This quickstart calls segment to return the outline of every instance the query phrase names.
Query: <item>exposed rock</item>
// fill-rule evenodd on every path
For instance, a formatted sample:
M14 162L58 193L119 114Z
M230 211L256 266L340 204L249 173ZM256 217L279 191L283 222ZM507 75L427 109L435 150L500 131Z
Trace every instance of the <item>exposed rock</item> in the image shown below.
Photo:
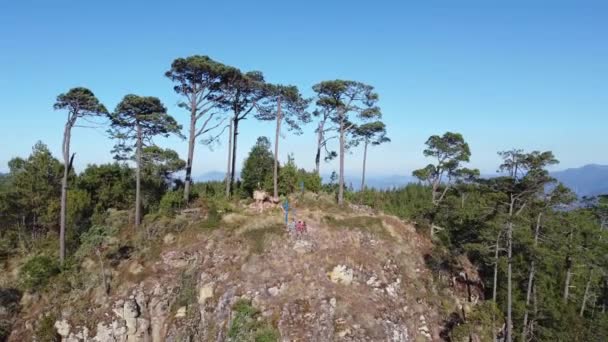
M378 288L381 286L381 282L380 280L375 277L377 276L371 276L366 283L368 285L374 288Z
M275 296L276 296L280 293L280 289L278 287L274 286L275 287L272 287L267 290L270 295L274 297Z
M170 251L165 253L161 256L163 263L171 268L182 268L186 267L189 263L191 259L189 256L182 252L174 251Z
M165 235L163 239L164 244L168 245L173 244L176 240L175 234L169 233Z
M329 277L332 282L346 285L350 285L352 283L354 275L353 274L353 270L344 265L338 265L333 268L333 270L329 273Z
M175 318L181 318L186 317L187 309L184 305L177 310L177 311L175 315Z
M275 225L281 221L277 211L258 216L241 212L225 215L217 229L181 236L177 232L160 236L160 254L145 260L145 264L130 260L115 266L108 264L108 274L112 274L112 288L108 293L96 292L100 284L91 284L84 295L74 293L55 301L48 298L30 295L22 300L31 311L20 317L40 317L42 310L49 310L51 305L60 305L61 319L54 324L64 342L133 342L226 341L235 316L234 305L240 299L248 300L255 309L254 320L271 323L281 341L393 341L397 342L438 340L444 318L437 303L455 304L451 292L438 292L422 257L426 241L398 220L376 215L389 223L399 238L386 239L355 229L339 229L324 226L325 212L307 212L298 206L298 215L306 218L309 231L303 238L297 240ZM251 255L249 232L272 234L272 239L262 239L266 245L263 252ZM26 321L19 323L19 332L12 341L31 341L36 325ZM433 293L437 300L426 300L425 293ZM94 275L98 276L98 265L90 264ZM84 325L96 327L90 334ZM71 305L81 299L85 305ZM340 214L345 219L350 212Z
M129 267L129 272L134 275L136 275L141 274L144 270L145 269L143 265L142 265L138 262L132 262Z
M70 333L70 324L64 319L55 322L54 326L57 331L58 334L64 339L68 337Z
M302 254L308 253L312 251L314 247L312 243L310 241L304 240L297 240L294 244L293 248L297 253Z
M202 305L205 304L206 300L213 297L214 293L214 284L212 283L208 283L201 287L199 291L198 303Z

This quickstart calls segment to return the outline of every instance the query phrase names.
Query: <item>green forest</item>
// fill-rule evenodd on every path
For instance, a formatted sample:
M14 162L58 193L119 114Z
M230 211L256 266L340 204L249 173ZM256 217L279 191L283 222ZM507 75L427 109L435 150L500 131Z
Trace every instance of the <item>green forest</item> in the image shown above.
M36 144L29 155L14 158L8 162L8 173L0 175L0 263L6 266L23 259L17 282L0 283L0 295L7 298L16 293L43 293L59 286L65 294L78 285L77 275L83 255L121 254L99 249L101 239L112 233L106 224L117 211L128 211L128 227L143 245L156 236L152 223L191 208L206 208L209 223L214 222L235 203L250 201L255 191L266 191L271 202L280 203L290 196L306 192L331 196L337 206L359 205L389 214L416 225L417 232L433 242L433 251L424 256L427 266L434 271L460 275L458 257L467 257L478 270L483 283L467 285L481 287L483 296L471 312L444 318L452 334L469 335L481 326L492 332L488 340L515 341L608 341L608 196L580 198L550 176L548 168L560 162L551 151L497 150L502 163L496 166L496 177L483 177L469 162L473 153L462 134L442 131L429 137L422 153L429 165L411 173L418 181L399 188L380 190L365 186L367 154L375 152L379 145L390 143L391 127L384 124L380 96L372 85L352 80L323 80L312 87L314 97L306 98L296 86L268 83L261 71L245 71L201 55L175 59L164 73L180 100L181 112L169 114L165 105L155 96L128 94L112 110L88 88L76 87L57 95L53 107L65 130L55 133L62 145L61 156L53 155L43 141ZM116 162L90 165L77 171L71 147L79 142L71 139L73 130L85 130L90 121L102 126L115 144L110 153ZM224 181L194 182L192 171L197 148L219 141L229 146ZM291 155L283 165L278 160L282 136L302 134L304 125L314 126L309 159L315 161L314 169L304 170ZM247 120L272 121L274 130L260 136L254 146L239 146L239 132L248 129ZM362 155L361 184L357 191L345 184L345 159L355 153ZM189 149L185 156L156 144L159 137L179 136ZM322 182L321 169L332 159L337 159L338 168L327 182ZM10 334L10 326L0 320L0 342ZM245 160L237 160L237 147L250 150Z

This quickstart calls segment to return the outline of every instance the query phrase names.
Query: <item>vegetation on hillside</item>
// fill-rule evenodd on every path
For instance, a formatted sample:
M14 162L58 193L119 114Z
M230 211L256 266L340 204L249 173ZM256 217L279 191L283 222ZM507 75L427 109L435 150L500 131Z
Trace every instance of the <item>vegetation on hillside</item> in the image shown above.
M41 141L36 144L29 156L14 158L8 162L9 174L0 175L0 261L6 270L18 268L18 281L2 280L0 293L19 294L77 290L83 286L79 268L86 256L93 255L106 293L111 289L104 268L136 253L153 258L162 233L217 229L221 216L239 207L241 200L249 198L255 190L265 190L279 197L304 191L329 193L340 206L349 202L370 207L416 223L418 229L436 244L433 252L426 256L430 269L459 275L457 259L465 254L478 268L483 280L484 299L468 316L445 317L451 327L445 339L466 340L481 325L495 327L503 314L507 323L504 328L490 329L496 339L530 341L608 341L608 200L604 197L579 199L549 176L546 168L558 162L550 151L524 151L515 149L498 153L502 159L497 178L481 179L478 170L465 167L473 153L461 134L452 132L430 136L423 152L432 162L412 174L421 182L396 189L380 190L365 188L365 156L359 193L344 186L344 158L360 144L366 156L368 146L389 142L378 104L379 97L372 86L356 81L337 80L320 82L313 87L315 99L304 99L296 87L268 84L260 71L244 72L202 56L175 59L166 75L184 101L179 105L188 112L188 157L183 161L175 151L154 145L154 136L181 135L181 125L168 113L158 97L127 95L110 114L90 90L78 87L58 96L55 108L70 112L63 136L62 161L58 160ZM74 155L70 155L71 131L79 117L107 117L112 138L116 139L115 163L87 166L83 171L72 168ZM216 141L227 128L229 144L225 182L193 183L191 177L196 139L209 135L201 143ZM291 155L283 166L278 163L278 142L283 124L298 134L301 125L309 123L313 116L316 121L315 171L300 169ZM240 180L235 176L237 139L245 118L276 121L274 151L270 139L260 136L243 162ZM259 313L246 302L239 302L228 335L258 340L277 340L275 328L257 320ZM370 217L338 218L329 215L323 219L330 228L382 232L382 222ZM328 184L322 184L319 173L322 150L328 160L338 156L341 165ZM281 230L278 225L259 232L244 234L258 253L263 250L265 237ZM206 218L194 228L180 213L188 208L202 211ZM10 330L10 324L0 320L0 341ZM49 317L38 326L42 335L49 333ZM308 108L313 101L316 107L310 116ZM185 170L185 181L176 175Z

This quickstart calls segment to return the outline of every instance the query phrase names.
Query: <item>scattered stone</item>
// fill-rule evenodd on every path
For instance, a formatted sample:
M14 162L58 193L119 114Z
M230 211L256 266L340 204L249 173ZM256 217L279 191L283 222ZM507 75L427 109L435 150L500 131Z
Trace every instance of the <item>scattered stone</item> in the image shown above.
M177 311L175 315L175 318L181 318L186 317L187 309L187 307L185 306L181 306Z
M345 285L350 285L352 282L354 277L352 268L350 269L344 265L338 265L333 268L329 275L330 280L335 283L339 283Z
M172 268L182 268L186 267L189 263L189 258L182 252L175 251L171 251L164 253L161 257L164 264Z
M302 240L297 240L294 244L293 248L297 253L302 254L308 253L312 251L313 249L313 245L310 241Z
M199 290L199 294L198 303L202 305L206 302L206 300L213 297L214 293L214 283L209 283L205 285Z
M175 235L171 233L169 233L165 235L163 239L164 244L169 245L174 243L176 239Z
M343 330L338 332L338 336L341 338L344 338L345 336L350 334L351 332L351 330L347 328L348 329Z
M380 280L375 277L377 276L371 276L366 283L367 285L372 287L374 288L378 288L381 286L381 282Z
M278 295L280 293L280 289L278 287L274 286L275 287L272 287L267 290L270 295L274 297Z
M63 320L57 321L55 322L54 326L57 331L58 334L64 339L68 337L70 333L70 325L64 318Z
M134 275L136 275L140 274L144 271L145 267L138 262L136 261L134 262L132 262L129 267L129 272Z

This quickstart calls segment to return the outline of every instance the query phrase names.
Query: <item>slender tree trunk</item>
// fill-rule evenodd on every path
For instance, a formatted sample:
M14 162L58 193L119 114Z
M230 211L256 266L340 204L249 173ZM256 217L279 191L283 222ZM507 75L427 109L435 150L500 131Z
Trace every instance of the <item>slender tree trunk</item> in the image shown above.
M522 327L522 332L521 341L526 342L527 336L528 323L529 307L531 301L532 289L534 280L535 270L535 260L533 259L530 263L530 268L527 287L526 298L526 303ZM535 248L538 246L538 241L541 223L542 213L537 214L537 220L535 228L534 241L533 247Z
M315 158L315 170L318 176L319 174L320 176L320 164L321 150L324 137L323 132L324 127L323 122L320 122L318 127L317 142L317 150Z
M592 311L591 312L591 319L594 319L595 317L595 311L597 307L597 300L598 298L595 294L593 297L593 302L591 304Z
M569 297L570 281L571 283L572 273L572 255L568 254L566 258L566 278L564 287L563 298L563 303L567 303ZM570 232L569 244L568 249L570 254L570 251L572 247L572 241L574 232L572 228Z
M499 251L500 245L499 245L501 234L501 232L499 232L496 239L495 247L494 266L493 280L492 301L496 304L497 302L497 287L498 273ZM495 316L494 312L492 316L493 328L493 335L494 337L493 339L495 342L496 338L496 332L494 328L495 326Z
M580 312L578 316L583 317L586 306L586 304L588 300L590 284L591 284L593 269L592 267L589 267L589 274L588 279L586 284L582 302Z
M275 137L274 165L273 176L273 193L274 199L278 200L278 157L279 143L281 123L282 118L281 115L281 100L279 96L278 101L277 110L277 117Z
M63 140L63 147L64 171L62 181L61 203L60 222L60 249L59 253L60 257L60 264L63 265L65 258L65 242L67 206L68 179L70 168L70 155L69 157L70 150L71 128L72 126L70 117L65 126Z
M493 284L493 292L492 299L496 304L497 300L497 287L498 273L499 251L500 246L499 244L501 235L500 231L496 239L495 248L494 263Z
M188 145L188 156L186 166L186 172L184 188L184 202L188 204L192 180L191 177L195 144L196 136L196 117L197 113L196 108L196 104L193 99L193 103L191 103L191 110L190 127Z
M533 314L534 320L533 318L530 322L529 334L530 336L534 336L534 331L536 323L536 319L538 316L538 310L537 291L536 284L533 284L533 310Z
M564 288L563 299L564 303L567 303L569 297L569 293L570 283L572 275L571 269L572 268L568 267L566 273L566 279Z
M345 154L344 156L345 150L345 137L344 118L343 114L340 119L340 154L339 159L339 182L338 201L338 205L342 205L344 201L344 164Z
M229 198L231 193L231 162L232 150L233 128L233 121L234 120L230 119L229 127L228 142L228 156L227 160L226 183L226 197Z
M508 261L507 274L507 312L506 335L505 342L512 342L512 332L513 328L512 319L512 258L513 232L513 222L514 204L514 199L511 197L509 212L509 221L507 225L507 257Z
M230 186L230 190L231 196L234 192L235 171L236 163L237 142L238 132L238 125L239 121L237 112L235 115L233 119L233 131L232 146L231 167Z
M366 165L367 152L368 144L368 140L366 137L364 147L363 163L362 174L361 188L361 192L365 190L365 183Z
M141 175L142 153L142 130L140 125L137 121L136 125L137 133L137 139L136 164L137 162L136 171L136 187L135 220L135 228L138 229L141 221Z

